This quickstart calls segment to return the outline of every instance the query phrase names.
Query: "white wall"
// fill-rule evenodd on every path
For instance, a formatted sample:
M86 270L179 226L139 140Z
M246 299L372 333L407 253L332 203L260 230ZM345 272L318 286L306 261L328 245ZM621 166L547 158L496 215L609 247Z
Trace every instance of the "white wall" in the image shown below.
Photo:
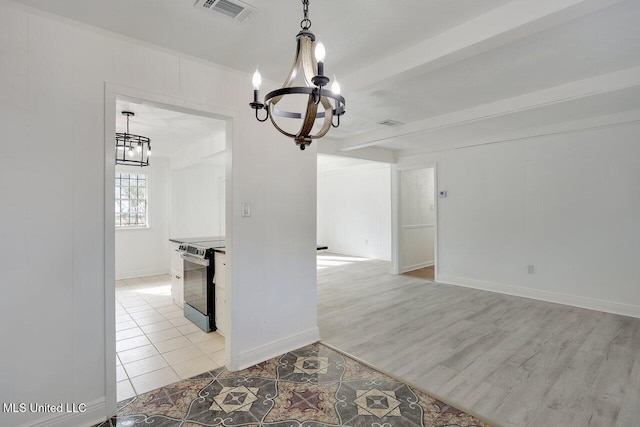
M113 233L109 212L113 203L113 194L106 194L105 171L113 173L111 138L105 131L115 132L115 98L109 91L143 94L170 104L214 110L236 118L233 125L232 169L227 169L227 181L232 188L227 194L227 236L232 282L229 298L231 306L230 365L235 369L317 340L315 245L316 223L316 145L302 152L267 124L258 124L247 104L251 97L250 74L239 73L201 61L23 9L6 0L0 0L0 122L3 132L0 154L4 162L0 172L1 217L0 234L2 243L0 257L4 295L0 303L0 332L5 343L0 360L0 402L83 402L89 404L89 412L77 415L0 413L0 425L11 426L38 422L48 426L90 425L115 409L115 362ZM241 218L241 201L253 202L252 218ZM276 87L275 83L265 82L265 91ZM105 92L110 103L105 112Z
M438 264L440 281L553 301L640 317L640 274L638 268L640 249L640 145L638 141L640 124L540 137L519 141L442 152L420 158L401 159L402 167L438 162L438 190L448 190L448 197L438 202ZM535 265L535 274L527 274L528 264Z
M421 168L410 170L400 171L400 178L399 216L400 220L399 246L401 266L401 271L405 272L433 265L434 261L435 208L434 191L434 168Z
M372 163L364 165L349 166L318 172L318 224L317 243L327 245L330 251L346 254L387 260L391 259L391 199L390 164Z
M169 207L170 201L169 186L169 172L167 159L155 157L151 159L150 166L142 168L116 166L116 172L147 173L148 203L148 228L116 229L115 238L115 269L116 279L168 273L170 268L168 233L169 225Z
M224 190L225 170L224 166L207 163L199 163L171 171L171 204L170 237L190 237L225 236L224 222L225 194Z

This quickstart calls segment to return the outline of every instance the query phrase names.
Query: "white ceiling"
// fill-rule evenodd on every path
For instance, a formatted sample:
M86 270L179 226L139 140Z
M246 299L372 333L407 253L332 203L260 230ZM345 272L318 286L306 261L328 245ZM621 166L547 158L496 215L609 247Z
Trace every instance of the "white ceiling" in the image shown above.
M225 139L225 122L208 117L175 111L144 102L137 102L119 99L116 102L116 132L122 132L126 131L126 117L122 115L122 111L129 111L136 114L130 118L129 131L133 134L149 137L151 142L153 157L175 158L182 153L218 142Z
M544 131L570 131L593 123L606 124L640 120L639 94L640 78L640 1L634 0L382 0L310 0L312 29L327 47L326 74L338 76L347 102L347 112L340 127L329 134L339 140L339 150L356 150L368 147L389 149L403 155L516 138ZM243 0L259 10L250 21L242 23L193 8L194 0L14 0L20 3L250 73L258 63L265 77L280 82L289 69L294 52L294 41L301 17L301 0ZM385 119L393 119L407 124L389 129L377 123ZM162 134L176 128L165 125Z

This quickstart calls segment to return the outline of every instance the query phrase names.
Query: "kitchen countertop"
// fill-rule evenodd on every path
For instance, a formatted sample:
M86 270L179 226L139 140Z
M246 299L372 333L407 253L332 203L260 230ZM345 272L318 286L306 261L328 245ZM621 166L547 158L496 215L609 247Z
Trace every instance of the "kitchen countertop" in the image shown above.
M197 244L198 242L215 241L223 241L225 240L225 236L207 236L203 237L199 237L181 238L170 238L169 240L173 242L180 243L188 243Z
M214 249L214 251L221 253L226 253L225 248L225 236L210 236L208 237L177 238L170 238L169 240L176 243L184 243L197 245ZM329 248L323 245L317 245L317 250L324 250Z
M202 237L180 238L170 238L169 241L177 243L184 243L191 244L208 248L212 248L215 252L226 253L225 248L225 236L210 236L206 237Z

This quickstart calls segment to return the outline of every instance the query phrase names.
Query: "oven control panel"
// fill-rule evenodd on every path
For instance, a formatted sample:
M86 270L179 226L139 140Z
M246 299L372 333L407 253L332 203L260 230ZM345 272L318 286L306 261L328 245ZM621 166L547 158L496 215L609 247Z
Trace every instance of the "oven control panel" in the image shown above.
M184 244L180 244L178 250L184 254L188 255L188 256L200 258L204 259L207 255L207 249L202 247L197 246L183 243Z

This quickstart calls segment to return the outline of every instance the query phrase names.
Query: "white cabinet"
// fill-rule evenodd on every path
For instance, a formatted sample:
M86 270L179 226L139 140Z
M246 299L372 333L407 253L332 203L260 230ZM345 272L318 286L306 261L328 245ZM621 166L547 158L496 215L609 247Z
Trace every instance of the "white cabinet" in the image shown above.
M214 274L215 290L215 317L217 332L226 337L227 329L227 317L228 311L226 297L226 286L227 282L226 273L226 262L227 258L226 254L219 252L215 252L214 258L215 276Z
M171 293L174 301L181 306L183 305L184 279L183 278L183 262L180 251L178 249L180 244L172 241L170 243L171 252L170 256L171 260Z

